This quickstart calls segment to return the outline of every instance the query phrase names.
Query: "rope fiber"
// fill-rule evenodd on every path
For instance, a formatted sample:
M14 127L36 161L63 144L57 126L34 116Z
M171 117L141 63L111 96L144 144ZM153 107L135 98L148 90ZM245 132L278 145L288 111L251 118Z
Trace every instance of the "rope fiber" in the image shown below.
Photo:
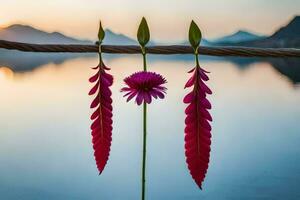
M300 49L290 48L261 48L239 47L225 46L227 47L218 46L212 47L208 47L200 46L199 50L199 54L213 56L228 56L251 57L300 57ZM77 53L94 53L98 52L98 45L83 45L61 44L35 44L15 42L3 40L0 40L0 48L12 50L17 50L27 52L37 52L60 53L64 52ZM193 50L190 46L176 45L172 45L168 46L152 46L146 47L147 53L152 54L162 54L166 55L177 54L193 54ZM140 54L141 50L139 46L129 45L102 45L102 52L112 54Z

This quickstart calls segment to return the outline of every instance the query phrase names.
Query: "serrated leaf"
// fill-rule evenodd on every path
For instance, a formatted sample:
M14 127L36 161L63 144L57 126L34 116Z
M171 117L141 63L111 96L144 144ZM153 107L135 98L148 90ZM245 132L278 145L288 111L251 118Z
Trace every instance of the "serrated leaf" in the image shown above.
M208 110L211 109L211 105L207 98L207 95L212 93L208 86L204 82L208 80L207 72L198 66L196 66L193 71L193 75L187 82L185 86L187 88L193 87L192 91L191 91L184 97L183 102L188 105L185 111L186 116L185 121L185 150L186 162L191 175L201 190L202 188L202 184L205 178L208 169L210 157L211 135L211 128L210 121L212 121L212 118Z
M195 49L199 46L202 36L201 32L199 28L195 22L193 20L190 25L189 32L189 41L192 47Z
M150 34L148 25L146 19L143 17L140 24L138 29L137 36L138 41L141 46L145 47L145 45L149 42L150 38Z
M100 23L98 33L98 39L100 43L102 42L105 36L105 31L104 31L100 20Z
M112 122L113 124L112 118L113 114L112 113L112 99L111 97L112 93L110 88L113 83L113 78L110 74L105 71L110 69L101 62L98 66L93 68L97 72L88 81L94 84L89 93L89 95L96 95L90 106L94 111L90 118L92 120L91 129L92 140L94 152L95 161L100 174L101 174L105 167L109 158L110 150L112 139Z

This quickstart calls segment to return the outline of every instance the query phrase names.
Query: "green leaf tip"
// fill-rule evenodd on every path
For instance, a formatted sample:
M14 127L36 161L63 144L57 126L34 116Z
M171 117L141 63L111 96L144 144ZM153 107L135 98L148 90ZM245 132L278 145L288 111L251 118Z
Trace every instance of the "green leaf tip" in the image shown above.
M102 26L101 21L100 21L98 33L98 40L100 44L103 40L105 36L105 31L104 31Z
M148 25L146 19L143 17L139 26L137 34L137 38L139 43L142 47L146 47L144 46L149 42L150 38L150 33Z
M196 23L192 20L191 25L190 23L189 34L189 41L191 45L194 49L195 51L199 46L200 42L202 38L202 35L200 30Z

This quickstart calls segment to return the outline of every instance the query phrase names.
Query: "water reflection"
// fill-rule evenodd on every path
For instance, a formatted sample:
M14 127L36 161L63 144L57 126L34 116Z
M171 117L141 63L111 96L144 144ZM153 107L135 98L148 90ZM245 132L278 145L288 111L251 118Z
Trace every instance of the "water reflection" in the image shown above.
M0 65L6 66L10 66L13 71L19 72L30 71L41 66L53 63L54 64L59 65L68 60L78 58L88 58L95 57L95 54L66 53L33 53L27 52L11 51L0 49ZM299 59L295 58L282 59L260 58L249 58L227 57L219 57L201 56L201 60L205 60L207 62L229 62L233 63L236 67L242 70L250 67L256 63L268 63L281 74L286 77L295 85L300 84L300 63ZM151 60L160 62L163 61L179 61L192 62L194 59L192 55L171 55L167 56L165 55L161 56L157 55L150 55ZM111 54L105 56L110 59L115 59L124 57L124 55L115 55Z
M0 81L5 80L12 80L14 75L14 73L9 67L1 66L0 67Z
M183 86L189 75L185 72L193 66L192 60L155 60L150 61L149 69L163 74L168 80L168 93L164 101L155 101L149 108L148 186L148 199L252 199L256 198L271 199L300 199L298 185L300 178L300 149L299 145L300 91L294 88L289 79L279 74L269 63L255 62L242 70L231 62L218 61L220 62L203 61L202 65L212 72L209 85L215 94L209 97L213 105L212 115L214 116L213 128L212 159L203 191L199 191L189 175L184 161L183 138L184 105L181 100L185 93ZM0 86L1 95L0 102L0 199L139 199L142 133L141 108L131 103L126 103L119 91L123 85L122 79L133 72L141 69L141 56L127 56L106 60L107 65L112 67L111 73L115 76L115 82L113 86L114 126L111 157L104 173L99 178L93 158L89 128L89 103L91 99L87 95L90 86L87 79L94 72L88 68L97 65L97 58L93 57L71 59L59 64L48 63L31 71L14 73L14 79L3 79Z

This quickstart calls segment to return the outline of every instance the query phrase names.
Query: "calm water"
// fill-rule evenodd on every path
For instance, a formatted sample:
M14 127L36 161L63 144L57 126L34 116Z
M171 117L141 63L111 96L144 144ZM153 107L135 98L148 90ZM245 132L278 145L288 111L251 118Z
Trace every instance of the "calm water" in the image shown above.
M147 175L147 199L172 199L176 200L213 199L300 199L299 183L300 179L300 88L292 84L288 79L277 72L269 63L255 63L243 70L232 63L223 61L201 63L205 68L211 71L209 85L214 92L210 99L213 105L212 114L214 119L212 144L211 161L203 191L198 190L190 176L185 164L183 144L184 114L184 106L182 99L185 93L183 86L188 77L187 72L194 64L188 61L153 60L149 65L149 69L163 74L168 80L168 93L165 100L155 102L149 106L149 121ZM56 64L47 64L33 70L21 73L15 73L4 67L0 68L0 132L0 199L96 199L131 200L140 198L140 188L142 133L141 108L132 103L126 103L119 91L123 84L122 79L133 72L141 69L141 60L139 56L133 56L105 60L116 80L113 86L114 125L112 150L109 162L103 174L99 177L94 161L89 128L90 103L91 99L87 94L91 85L86 81L93 72L88 68L97 65L97 58L79 58Z

